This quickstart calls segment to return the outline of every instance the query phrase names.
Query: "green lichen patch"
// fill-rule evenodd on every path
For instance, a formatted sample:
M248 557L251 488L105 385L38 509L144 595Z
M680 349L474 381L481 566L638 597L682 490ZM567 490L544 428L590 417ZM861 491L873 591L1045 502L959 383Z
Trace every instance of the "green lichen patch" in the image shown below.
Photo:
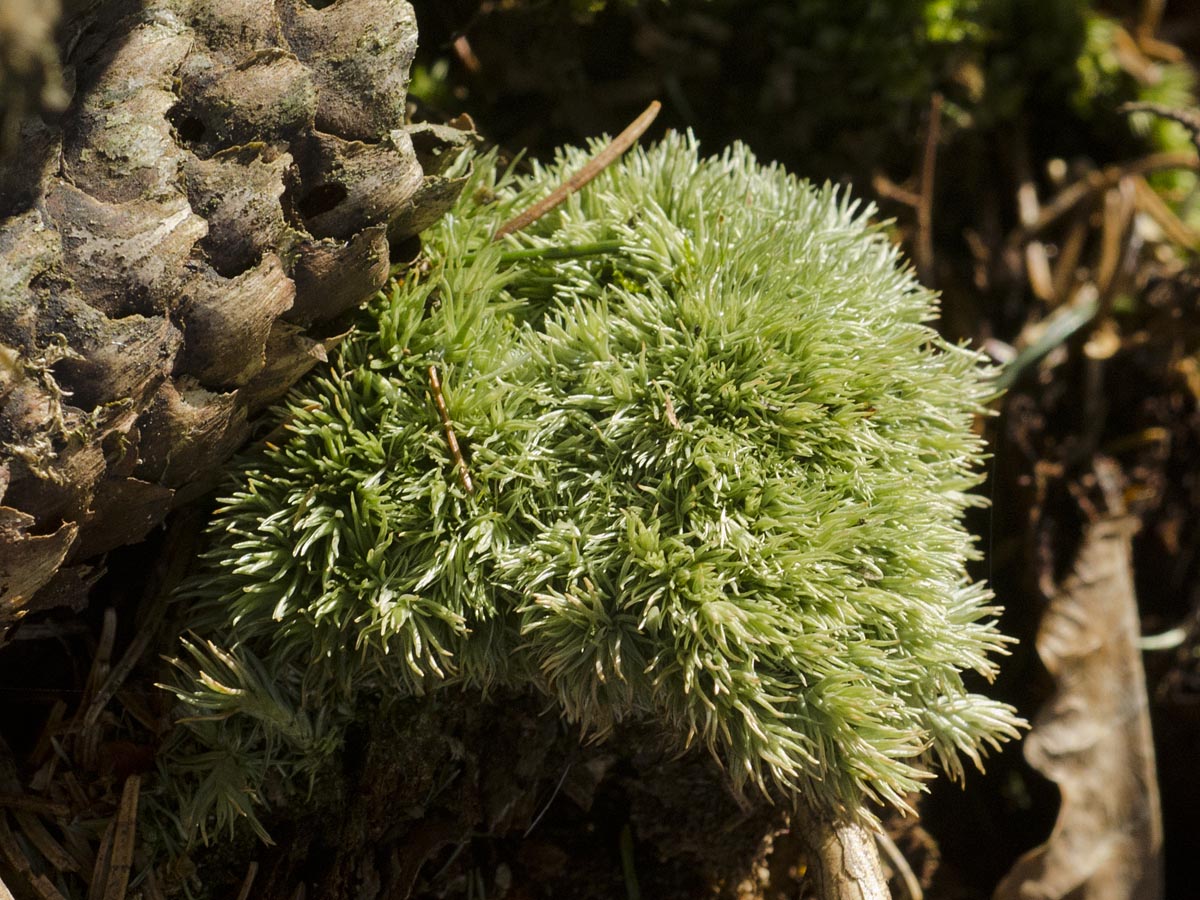
M526 231L492 243L494 228L582 165L586 152L575 148L518 179L479 159L460 203L425 239L425 262L381 294L327 371L295 392L283 413L282 438L244 459L213 526L202 572L187 590L189 636L174 689L194 714L164 762L169 783L185 799L177 826L185 838L257 813L264 784L318 775L361 697L418 695L450 682L478 689L531 686L555 700L566 718L599 735L628 718L661 722L665 736L711 749L735 781L857 814L868 797L897 804L925 782L927 762L961 776L960 759L1018 734L1014 711L963 686L967 669L990 677L1004 644L987 589L964 571L975 550L960 517L974 503L982 447L970 426L991 388L978 355L942 340L930 325L937 308L861 205L833 187L813 187L737 147L703 160L692 138L676 135L627 157ZM437 409L432 367L470 479L469 491Z

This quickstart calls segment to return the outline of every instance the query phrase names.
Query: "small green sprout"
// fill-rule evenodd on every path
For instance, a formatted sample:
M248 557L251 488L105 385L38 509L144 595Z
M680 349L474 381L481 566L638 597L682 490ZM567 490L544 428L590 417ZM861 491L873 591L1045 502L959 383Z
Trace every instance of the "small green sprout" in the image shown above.
M1007 640L996 631L989 592L964 570L976 552L960 518L975 503L982 447L971 422L992 390L978 354L943 341L929 324L937 308L865 208L834 187L815 188L737 147L703 160L691 136L670 135L651 149L637 149L523 232L492 242L494 229L585 162L585 150L571 149L520 179L480 158L458 206L425 236L425 261L379 296L325 373L304 383L283 410L283 438L241 461L233 490L214 518L204 568L187 590L189 637L173 689L195 715L164 763L187 799L178 821L183 838L253 813L265 772L314 777L363 697L412 697L451 683L485 692L492 686L530 686L554 699L567 719L598 735L633 717L660 721L666 736L710 749L734 780L858 817L868 798L896 804L926 783L929 762L960 778L961 761L1018 734L1014 710L964 687L966 669L991 677Z

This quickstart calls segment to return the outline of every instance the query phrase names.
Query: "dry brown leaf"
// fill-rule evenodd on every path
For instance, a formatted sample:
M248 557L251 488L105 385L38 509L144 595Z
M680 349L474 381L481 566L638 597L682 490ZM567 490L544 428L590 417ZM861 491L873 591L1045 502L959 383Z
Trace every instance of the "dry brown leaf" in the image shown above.
M1125 517L1100 521L1087 529L1071 574L1061 585L1045 613L1037 638L1037 650L1056 683L1056 692L1040 712L1024 745L1029 764L1059 785L1062 801L1058 819L1048 841L1021 857L995 891L994 900L1052 900L1069 896L1074 900L1157 900L1162 897L1162 827L1144 675L1138 646L1139 624L1132 577L1131 538L1137 526Z

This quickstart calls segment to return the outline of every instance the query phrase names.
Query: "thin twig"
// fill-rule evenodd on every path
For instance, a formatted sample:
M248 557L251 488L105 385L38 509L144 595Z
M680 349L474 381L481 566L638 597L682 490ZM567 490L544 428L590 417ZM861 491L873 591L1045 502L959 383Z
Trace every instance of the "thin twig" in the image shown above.
M1129 114L1143 112L1151 113L1174 121L1182 125L1188 132L1199 153L1200 151L1200 112L1195 110L1174 108L1163 104L1148 102L1131 102L1120 105L1117 111L1122 113Z
M1137 207L1154 221L1163 231L1170 240L1183 247L1194 250L1200 247L1200 233L1179 218L1163 199L1142 176L1133 176L1133 182Z
M913 209L917 209L922 201L919 194L896 184L883 173L877 171L872 178L872 189L881 197L900 203Z
M520 231L559 205L573 193L587 184L629 149L647 129L657 116L661 108L659 101L654 101L632 123L577 172L543 199L500 226L492 238L497 240L509 234Z
M428 371L434 401L441 419L448 444L458 472L460 482L465 490L469 493L473 493L473 484L467 465L460 448L445 401L440 380L436 366L430 364Z
M630 824L626 823L621 830L619 838L619 847L626 892L626 900L640 900L641 894L635 866L633 836Z
M941 118L943 99L940 93L935 92L930 99L929 119L922 161L919 203L916 209L917 227L917 238L915 252L918 269L924 282L929 285L933 275L934 251L932 228L932 217L937 149L940 138Z
M1061 190L1044 205L1035 221L1028 225L1022 224L1009 239L1010 244L1021 244L1032 235L1043 231L1081 202L1113 187L1124 177L1131 175L1142 175L1164 170L1177 169L1200 170L1200 159L1193 153L1176 151L1151 154L1124 164L1110 166L1102 171L1091 171Z

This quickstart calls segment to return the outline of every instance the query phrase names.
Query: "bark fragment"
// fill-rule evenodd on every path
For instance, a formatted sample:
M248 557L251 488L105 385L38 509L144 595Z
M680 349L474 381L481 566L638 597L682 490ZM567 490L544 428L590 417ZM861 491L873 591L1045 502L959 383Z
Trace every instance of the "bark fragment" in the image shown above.
M60 122L48 125L23 114L34 106L54 107L52 57L13 58L20 43L6 3L0 21L0 66L42 66L37 92L4 113L21 119L22 152L0 162L0 507L1 630L37 605L33 595L60 570L144 536L172 507L196 495L249 431L250 420L325 356L330 332L308 333L366 299L388 277L392 241L404 240L441 215L461 185L438 174L467 136L420 129L424 153L417 155L405 121L406 87L416 40L415 16L405 0L345 0L325 10L303 0L103 0L68 6L63 84L75 91ZM38 19L43 46L53 17Z

